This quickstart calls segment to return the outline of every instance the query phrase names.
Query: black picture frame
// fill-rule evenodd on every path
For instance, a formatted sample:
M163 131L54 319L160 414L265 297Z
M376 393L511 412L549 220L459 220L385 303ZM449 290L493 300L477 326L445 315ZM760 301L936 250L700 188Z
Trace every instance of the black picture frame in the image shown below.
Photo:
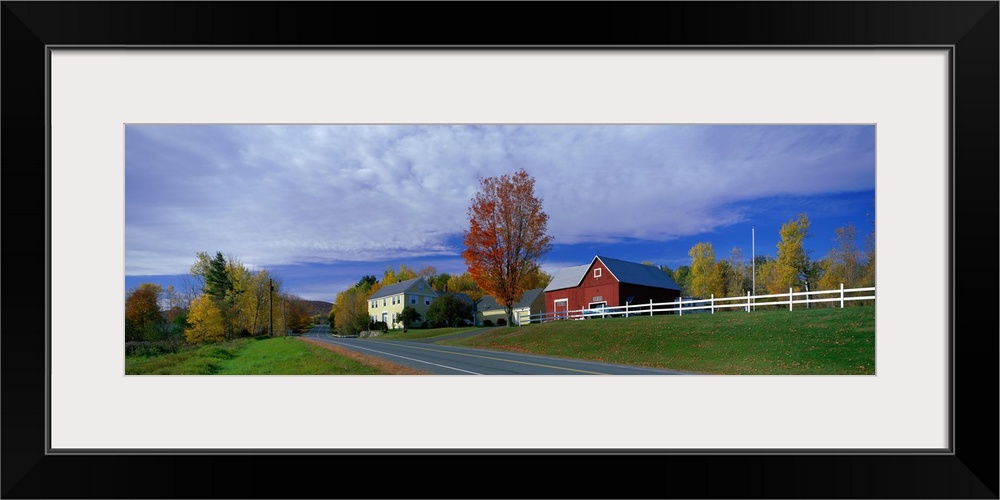
M677 2L553 3L545 10L540 3L444 2L3 2L2 9L3 149L6 239L2 250L9 269L2 340L2 493L4 498L326 498L337 497L420 498L998 498L996 280L998 137L998 19L999 2ZM47 46L81 47L126 46L206 46L227 47L314 46L602 47L727 46L756 47L951 47L953 79L951 245L952 454L774 454L594 455L514 453L306 455L299 454L51 455L46 451L46 385L49 288Z

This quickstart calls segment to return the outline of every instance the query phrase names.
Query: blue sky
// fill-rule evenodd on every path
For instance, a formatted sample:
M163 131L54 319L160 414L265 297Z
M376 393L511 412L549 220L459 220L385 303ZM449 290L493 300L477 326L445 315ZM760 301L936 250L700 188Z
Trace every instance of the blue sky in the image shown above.
M687 252L697 242L710 242L720 260L738 246L748 258L755 239L756 254L775 256L780 226L806 212L812 224L806 247L817 260L834 246L835 228L849 224L858 227L859 245L872 229L875 192L875 126L865 125L550 125L126 125L125 130L125 290L146 282L182 287L198 252L231 254L252 269L267 268L282 279L285 291L305 299L329 301L365 274L381 276L386 267L433 265L439 272L464 273L462 231L468 227L467 209L482 177L503 175L523 168L536 179L536 193L550 217L548 227L554 246L541 265L548 272L588 262L597 254L638 262L646 260L673 268L691 263Z

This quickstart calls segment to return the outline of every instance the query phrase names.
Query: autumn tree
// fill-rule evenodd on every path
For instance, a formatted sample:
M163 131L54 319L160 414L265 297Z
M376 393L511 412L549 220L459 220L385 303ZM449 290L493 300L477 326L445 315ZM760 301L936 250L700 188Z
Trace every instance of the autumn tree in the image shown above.
M193 300L189 309L188 318L189 327L184 332L185 337L189 343L201 343L222 341L225 337L225 329L222 314L212 297L207 294L203 294Z
M730 251L730 255L726 262L725 284L726 296L733 297L731 296L742 295L752 288L752 282L749 268L744 259L742 249L735 247Z
M313 318L309 311L305 302L301 297L294 295L285 295L283 303L284 308L283 314L287 328L297 333L304 333L312 323Z
M391 266L387 266L384 272L381 282L382 286L386 286L392 284L412 279L417 278L418 274L411 268L405 264L401 264L398 271L394 270Z
M873 230L867 236L865 242L865 265L864 274L860 284L863 287L874 287L876 283L876 237L875 226L876 222L875 213L875 204L873 198L872 208L868 215Z
M163 322L159 302L159 298L162 292L162 286L151 283L143 283L127 293L125 304L125 341L154 340L159 339L159 333Z
M370 285L363 280L355 286L340 292L336 296L332 313L334 320L333 326L340 335L352 335L367 330L371 321L368 309L368 298L378 286L377 284Z
M819 288L823 290L836 290L843 284L845 288L855 288L873 286L874 278L872 271L873 265L869 259L874 259L869 246L864 252L859 248L856 241L857 230L852 224L835 229L837 245L830 250L821 262L823 273L819 280ZM871 238L868 243L870 246Z
M459 275L451 276L448 280L444 289L438 291L445 291L455 293L463 293L470 297L474 302L478 302L485 294L485 293L476 282L468 271Z
M514 173L481 179L479 190L472 199L468 211L469 229L463 233L466 249L463 254L469 273L482 290L496 299L504 308L510 325L513 306L530 284L529 280L538 271L539 261L551 248L552 238L546 234L548 216L542 209L542 200L534 195L535 180L522 169Z
M693 296L705 298L711 295L724 296L724 289L723 268L716 262L714 250L711 243L700 242L690 249L689 254L692 259L691 268L691 283L689 291Z
M793 219L782 225L780 232L781 241L777 242L777 253L774 272L776 281L775 285L785 289L792 287L808 288L810 278L815 279L815 273L808 257L808 253L804 247L804 240L810 236L809 231L810 223L807 215L803 213L798 215L798 219Z
M548 286L553 278L553 276L538 268L536 268L535 272L530 275L527 281L526 288L527 290L531 290Z

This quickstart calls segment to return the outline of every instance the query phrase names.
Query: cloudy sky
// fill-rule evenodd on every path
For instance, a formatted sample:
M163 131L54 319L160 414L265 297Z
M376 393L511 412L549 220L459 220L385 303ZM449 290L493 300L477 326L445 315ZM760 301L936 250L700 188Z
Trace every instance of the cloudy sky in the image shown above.
M482 177L503 175L523 168L536 179L536 193L550 217L548 229L555 245L542 264L550 274L563 267L584 264L598 254L638 262L647 260L673 268L691 263L687 251L697 242L710 242L721 260L736 246L748 257L754 245L758 255L775 255L780 225L806 212L813 226L806 247L819 259L834 245L834 228L853 223L862 237L872 231L875 189L875 126L685 125L130 125L125 127L125 288L148 282L180 287L198 252L231 254L252 269L267 268L283 280L286 291L306 299L330 301L365 274L381 276L386 267L431 265L450 274L464 273L462 231L468 227L467 209Z

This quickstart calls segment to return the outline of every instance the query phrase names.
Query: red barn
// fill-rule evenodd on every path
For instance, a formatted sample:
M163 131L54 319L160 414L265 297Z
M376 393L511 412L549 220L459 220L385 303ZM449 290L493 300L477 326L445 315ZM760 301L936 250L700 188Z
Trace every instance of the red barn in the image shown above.
M656 267L599 256L595 256L590 264L566 268L557 272L545 290L546 309L556 318L563 317L567 311L578 311L584 309L596 309L602 307L615 307L640 304L672 302L680 295L680 287L664 272Z

